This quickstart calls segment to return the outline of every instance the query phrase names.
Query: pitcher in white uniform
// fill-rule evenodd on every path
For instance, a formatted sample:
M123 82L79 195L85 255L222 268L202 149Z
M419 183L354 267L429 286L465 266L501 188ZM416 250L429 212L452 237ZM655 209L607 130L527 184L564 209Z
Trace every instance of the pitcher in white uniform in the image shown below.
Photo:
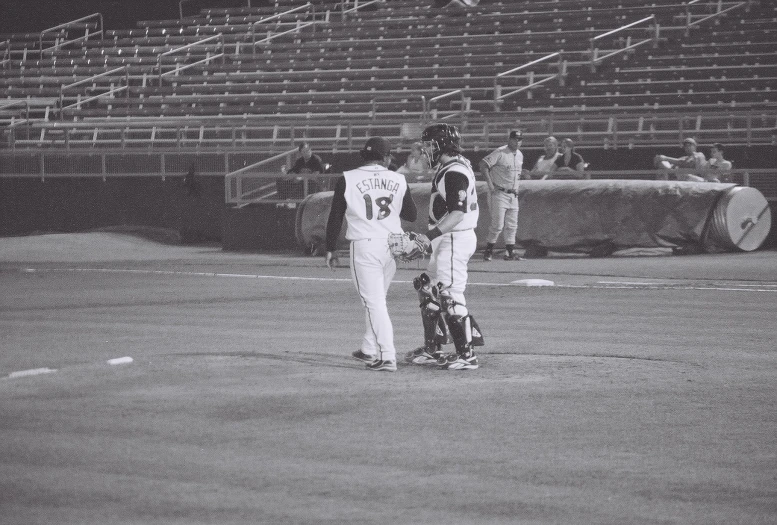
M387 168L392 159L390 143L384 137L370 137L360 153L365 164L357 169L344 172L344 176L336 181L326 232L326 264L330 269L335 269L337 242L344 217L347 223L346 238L350 243L350 265L353 282L365 308L366 329L360 349L352 353L352 357L366 364L367 369L378 371L395 371L397 367L392 324L387 310L386 295L396 270L396 263L389 250L388 238L390 234L402 233L401 220L416 221L417 209L408 189L405 177Z

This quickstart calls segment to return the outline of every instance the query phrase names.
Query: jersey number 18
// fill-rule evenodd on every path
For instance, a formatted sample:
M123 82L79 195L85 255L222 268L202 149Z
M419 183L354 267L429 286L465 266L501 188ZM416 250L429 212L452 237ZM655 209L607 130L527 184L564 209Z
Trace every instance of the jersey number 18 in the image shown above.
M394 195L392 193L387 197L380 197L376 199L373 206L372 197L368 194L364 194L363 196L365 203L365 211L367 220L373 220L373 210L374 204L378 208L377 215L377 220L383 220L391 214L391 208L389 207L393 200Z

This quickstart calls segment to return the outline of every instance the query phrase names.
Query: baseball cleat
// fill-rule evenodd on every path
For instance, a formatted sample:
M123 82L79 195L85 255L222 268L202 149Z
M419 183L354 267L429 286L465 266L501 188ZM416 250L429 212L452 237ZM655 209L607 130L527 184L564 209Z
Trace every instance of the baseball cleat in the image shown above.
M524 259L516 254L514 253L506 253L504 256L504 260L508 261L510 260L523 261Z
M441 369L452 370L468 370L477 369L479 366L477 357L473 352L469 352L466 354L455 354L447 356L440 360L437 364Z
M351 353L352 357L357 360L368 364L371 363L378 358L374 355L364 354L361 350L358 350Z
M435 365L438 363L439 359L443 357L442 352L436 351L431 353L427 351L426 347L421 347L409 352L405 355L405 359L409 364L426 365Z
M393 372L397 370L397 365L395 360L376 360L365 365L368 370L381 371L388 371Z
M485 251L483 257L484 261L491 261L493 256L491 252Z

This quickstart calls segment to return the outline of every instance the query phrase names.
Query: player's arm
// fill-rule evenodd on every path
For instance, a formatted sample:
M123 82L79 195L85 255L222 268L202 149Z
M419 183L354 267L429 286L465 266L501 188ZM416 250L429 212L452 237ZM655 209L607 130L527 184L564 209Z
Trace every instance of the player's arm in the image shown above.
M414 222L417 218L417 208L413 199L409 188L407 188L404 195L402 205L400 212L400 219L410 222Z
M479 162L479 168L480 172L484 177L486 181L490 192L494 191L494 184L491 175L490 170L493 164L489 163L489 157L486 157Z
M464 174L456 172L448 172L445 176L446 206L447 213L435 228L434 228L427 233L427 237L431 240L440 235L453 231L456 226L462 221L469 205L467 198L469 186L469 180ZM458 198L461 195L465 195L463 199Z
M336 182L330 211L327 223L325 244L326 248L326 254L325 258L327 266L333 270L337 260L336 251L337 243L345 214L347 206L344 194L346 185L345 181L345 177L341 177Z

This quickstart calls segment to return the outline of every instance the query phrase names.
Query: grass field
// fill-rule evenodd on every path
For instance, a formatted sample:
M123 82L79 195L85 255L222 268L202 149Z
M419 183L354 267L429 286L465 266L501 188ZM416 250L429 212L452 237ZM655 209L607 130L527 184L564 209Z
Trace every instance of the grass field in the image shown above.
M4 524L64 523L461 524L777 524L777 251L691 256L554 257L516 262L472 262L467 302L486 336L479 370L455 373L400 365L396 374L368 372L348 355L359 346L364 318L347 268L327 271L322 259L283 255L223 253L219 248L168 246L125 234L93 233L0 239L0 521ZM410 350L421 342L420 314L411 281L421 270L411 263L399 270L388 297L398 351ZM510 283L531 277L555 281L553 287L528 287ZM55 372L10 378L15 372L44 368ZM108 359L131 356L133 363L109 366Z

